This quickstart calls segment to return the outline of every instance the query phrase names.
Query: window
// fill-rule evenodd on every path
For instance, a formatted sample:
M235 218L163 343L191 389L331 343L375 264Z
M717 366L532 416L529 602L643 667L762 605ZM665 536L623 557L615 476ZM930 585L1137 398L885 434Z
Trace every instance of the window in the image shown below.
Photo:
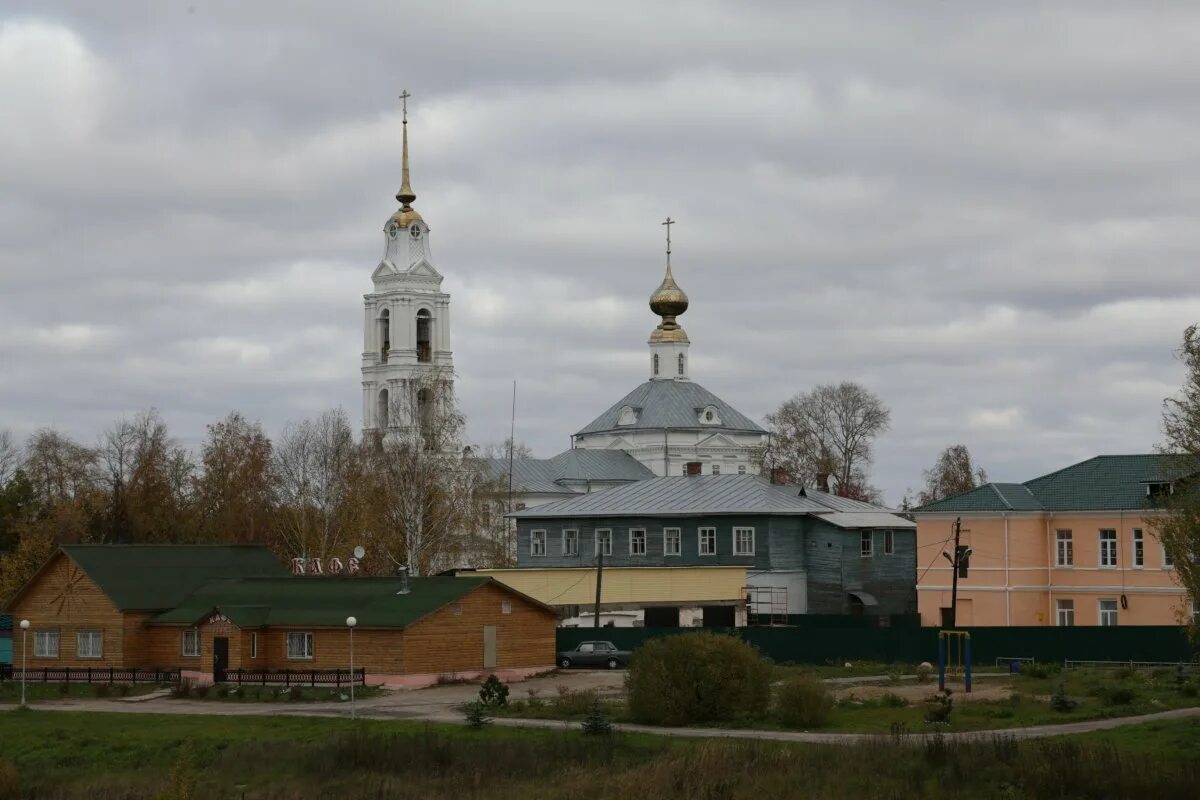
M530 536L530 556L545 556L547 553L546 547L547 539L547 534L545 530L532 530Z
M646 555L647 546L646 541L646 531L643 529L630 529L629 536L629 551L630 555Z
M607 529L597 529L595 532L595 554L598 555L602 554L608 556L612 556L612 541L611 530Z
M100 631L81 631L77 633L77 648L76 653L78 658L101 658L103 654L103 633Z
M716 554L716 528L700 528L698 531L699 555L703 556Z
M563 538L562 545L562 552L564 556L578 556L578 530L574 529L565 529L562 534Z
M591 642L586 642L579 645L578 651L582 653L589 653L595 651L595 644Z
M258 634L252 632L250 635L250 658L255 660L258 656Z
M1173 557L1167 548L1165 544L1163 544L1162 551L1162 561L1164 569L1172 569L1174 565L1173 562Z
M739 465L738 468L738 475L742 475L746 474L746 466L744 465Z
M1117 535L1115 530L1111 529L1102 529L1099 533L1099 566L1105 568L1115 568L1117 565Z
M59 631L36 631L34 634L34 657L57 658L59 655Z
M387 363L389 351L391 349L390 336L390 321L388 309L384 309L381 313L379 318L380 336L381 340L380 359L381 363Z
M501 613L506 615L511 614L512 610L512 604L510 600L505 600L501 602Z
M894 555L895 549L894 530L886 530L884 533L884 555Z
M417 361L421 363L428 363L432 361L431 329L431 315L427 309L421 309L417 312L416 319Z
M751 527L735 527L733 530L733 547L735 556L752 556L755 552L755 529Z
M287 658L294 660L307 660L313 658L313 634L308 632L290 632L286 634L287 654Z
M1099 601L1099 624L1102 626L1117 626L1118 622L1118 607L1117 600L1113 599L1103 599Z
M655 353L652 357L652 371L655 376L659 375L660 367L660 359L659 354Z
M1144 554L1145 556L1143 530L1139 528L1132 529L1133 550L1132 551L1132 564L1134 568L1142 568L1144 565Z
M1071 530L1058 530L1056 533L1056 566L1061 567L1068 567L1073 566L1073 539Z
M387 389L382 389L378 395L377 406L377 427L383 429L389 427L389 394Z
M873 536L871 531L862 531L860 535L860 553L861 557L873 557Z
M1060 599L1056 601L1056 617L1057 625L1063 627L1074 626L1074 604L1073 600L1067 599Z
M680 353L677 358L677 373L679 376L683 376L685 371L685 359L684 354Z
M198 629L192 628L182 632L182 644L181 651L183 656L188 657L198 657L200 654L200 633Z
M720 475L720 464L714 463L711 468L711 473L714 475Z
M681 530L678 528L664 528L664 556L681 556Z

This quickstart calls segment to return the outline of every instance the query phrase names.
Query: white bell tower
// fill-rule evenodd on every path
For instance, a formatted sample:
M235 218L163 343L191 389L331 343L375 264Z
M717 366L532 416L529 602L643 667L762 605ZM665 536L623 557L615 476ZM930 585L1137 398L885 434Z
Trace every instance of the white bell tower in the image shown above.
M410 186L406 103L410 94L405 90L400 96L403 104L402 185L396 196L402 207L384 223L385 255L372 274L373 291L364 296L364 350L362 356L363 432L411 431L426 413L433 413L433 404L447 402L453 389L453 366L450 339L449 295L441 290L443 277L433 265L429 239L429 227L412 205L416 197Z

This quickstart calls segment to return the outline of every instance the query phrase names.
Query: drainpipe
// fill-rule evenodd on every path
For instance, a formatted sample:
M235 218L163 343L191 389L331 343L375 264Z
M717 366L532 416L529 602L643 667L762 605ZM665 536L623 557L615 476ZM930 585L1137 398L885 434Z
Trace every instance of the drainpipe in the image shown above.
M1012 626L1011 615L1011 593L1012 589L1011 585L1009 567L1010 569L1009 548L1009 516L1008 512L1004 512L1004 548L1005 570L1005 598L1006 626Z
M1055 551L1056 543L1054 539L1051 535L1051 524L1054 515L1051 511L1046 519L1046 537L1048 545L1047 580L1047 625L1053 625L1057 623L1054 614L1052 591L1052 572L1055 561Z
M670 476L669 461L669 429L665 427L663 428L664 436L664 476Z

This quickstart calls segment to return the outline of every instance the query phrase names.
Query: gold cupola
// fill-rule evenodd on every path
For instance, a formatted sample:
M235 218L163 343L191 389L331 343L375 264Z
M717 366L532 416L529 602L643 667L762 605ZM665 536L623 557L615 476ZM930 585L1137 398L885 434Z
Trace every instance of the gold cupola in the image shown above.
M413 209L411 204L417 198L410 184L409 153L407 127L407 99L410 95L405 89L400 96L403 103L402 128L402 184L395 197L400 202L402 207L389 219L389 224L395 224L400 228L407 228L411 222L421 220L420 214Z
M675 319L687 311L689 303L688 297L675 281L672 270L671 261L670 226L676 222L668 217L663 225L667 226L666 271L665 278L649 299L649 308L663 319L652 333L650 339L650 343L670 341L689 342L686 333Z

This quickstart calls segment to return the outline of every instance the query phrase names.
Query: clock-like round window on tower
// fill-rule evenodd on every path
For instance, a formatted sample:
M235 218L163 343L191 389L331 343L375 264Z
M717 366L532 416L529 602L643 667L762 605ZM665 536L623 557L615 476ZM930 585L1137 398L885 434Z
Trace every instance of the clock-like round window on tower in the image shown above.
M398 228L395 224L391 224L388 228L388 233L389 237L394 238L397 236Z
M414 224L410 229L410 233L411 237L415 240L421 238L421 231L420 227Z

